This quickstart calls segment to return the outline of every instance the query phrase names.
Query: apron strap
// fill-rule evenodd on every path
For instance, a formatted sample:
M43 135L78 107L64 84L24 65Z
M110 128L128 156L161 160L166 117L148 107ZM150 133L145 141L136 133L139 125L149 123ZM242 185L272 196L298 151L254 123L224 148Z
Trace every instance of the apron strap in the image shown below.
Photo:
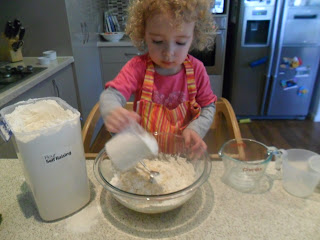
M192 64L187 55L187 57L184 62L184 64L186 71L187 81L187 85L189 97L189 101L191 102L195 101L195 97L197 93L195 82L194 70Z
M155 71L153 63L150 57L148 55L147 67L145 75L143 84L142 89L141 99L146 100L151 102L152 100L152 95L154 79L154 73Z

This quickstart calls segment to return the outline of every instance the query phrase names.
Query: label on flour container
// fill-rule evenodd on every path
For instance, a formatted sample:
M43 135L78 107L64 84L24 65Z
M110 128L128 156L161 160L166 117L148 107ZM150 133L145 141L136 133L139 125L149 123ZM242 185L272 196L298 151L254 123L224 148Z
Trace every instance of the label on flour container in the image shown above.
M43 160L44 160L45 164L50 164L61 161L65 161L71 158L72 154L72 151L69 149L65 149L60 151L59 151L55 153L46 154L42 156Z
M0 135L5 142L8 142L12 134L12 132L7 124L3 118L0 118Z

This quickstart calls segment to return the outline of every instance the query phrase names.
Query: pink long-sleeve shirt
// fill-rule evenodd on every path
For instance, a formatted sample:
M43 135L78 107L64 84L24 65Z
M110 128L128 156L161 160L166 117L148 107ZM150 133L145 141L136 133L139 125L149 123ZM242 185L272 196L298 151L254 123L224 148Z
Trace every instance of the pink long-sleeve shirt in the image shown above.
M163 105L170 109L177 107L181 103L188 100L187 79L185 69L183 68L178 73L168 76L161 75L155 72L154 79L154 86L152 98L153 102ZM131 95L135 93L135 102L140 100L141 94L141 90L147 66L148 55L147 54L140 56L136 56L126 63L114 80L106 83L105 88L112 87L118 90L126 99L128 101ZM188 55L194 69L195 81L197 90L196 101L202 108L216 101L217 99L216 95L214 95L210 84L209 77L202 62L190 55Z

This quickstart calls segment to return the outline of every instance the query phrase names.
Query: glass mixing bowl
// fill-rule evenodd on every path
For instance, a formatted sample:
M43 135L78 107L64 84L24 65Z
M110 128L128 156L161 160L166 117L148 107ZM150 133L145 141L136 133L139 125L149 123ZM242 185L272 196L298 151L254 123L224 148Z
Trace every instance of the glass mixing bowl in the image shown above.
M120 172L115 168L103 149L99 154L95 160L94 167L94 173L97 179L102 186L111 193L114 198L120 203L128 208L138 212L147 213L159 213L168 211L176 208L182 205L191 198L199 187L206 181L210 174L211 170L211 162L206 151L192 152L185 146L183 137L178 135L173 134L155 133L154 135L157 140L159 147L159 152L158 156L154 156L143 160L150 170L157 171L161 174L157 175L152 183L150 180L149 174L139 162L135 167L124 172ZM135 185L128 188L128 184Z

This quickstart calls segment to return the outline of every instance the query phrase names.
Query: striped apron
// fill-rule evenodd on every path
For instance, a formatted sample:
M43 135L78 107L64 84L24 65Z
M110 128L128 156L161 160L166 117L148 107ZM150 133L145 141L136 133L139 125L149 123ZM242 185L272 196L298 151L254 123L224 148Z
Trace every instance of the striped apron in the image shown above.
M188 125L191 121L199 117L201 108L199 104L194 100L197 93L193 67L187 56L184 62L185 70L186 70L188 94L189 96L188 100L180 104L175 109L169 109L163 105L152 102L152 96L154 80L154 75L155 71L153 63L150 58L148 59L146 72L142 88L142 93L140 101L137 104L137 112L141 117L141 124L148 132L155 133L172 133L180 135L182 132ZM162 138L158 139L159 149L164 152L172 154L175 150L174 143L170 142L168 138Z

